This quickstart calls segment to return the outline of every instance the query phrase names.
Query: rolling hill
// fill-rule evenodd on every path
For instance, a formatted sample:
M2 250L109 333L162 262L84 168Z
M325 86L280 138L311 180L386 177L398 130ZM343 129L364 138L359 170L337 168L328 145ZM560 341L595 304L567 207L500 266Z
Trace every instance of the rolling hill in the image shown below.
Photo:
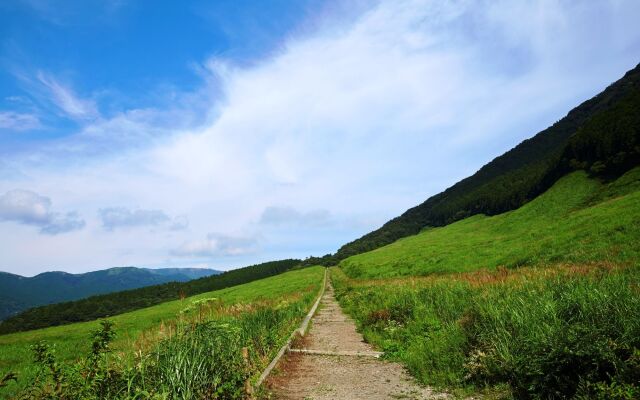
M166 283L117 292L93 296L78 300L41 306L29 309L0 322L0 334L5 333L23 331L83 321L88 321L103 317L116 315L183 297L190 296L257 280L287 271L300 264L300 260L293 259L268 262L224 272L213 276L209 276L184 282L171 281Z
M221 273L220 271L209 269L185 268L166 268L156 269L128 267L101 270L79 274L72 274L59 271L47 272L31 277L26 277L0 271L0 320L32 307L79 299L95 295L121 291L170 282L183 282Z

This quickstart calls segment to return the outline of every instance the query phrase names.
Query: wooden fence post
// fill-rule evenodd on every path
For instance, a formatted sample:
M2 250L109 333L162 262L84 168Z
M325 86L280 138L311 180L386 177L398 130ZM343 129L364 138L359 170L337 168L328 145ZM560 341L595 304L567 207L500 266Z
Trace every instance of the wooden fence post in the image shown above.
M245 393L245 398L248 399L253 399L253 386L251 385L250 378L250 367L249 354L249 350L247 347L243 347L242 350L242 355L244 362L245 368L248 373L248 377L245 381L244 387Z

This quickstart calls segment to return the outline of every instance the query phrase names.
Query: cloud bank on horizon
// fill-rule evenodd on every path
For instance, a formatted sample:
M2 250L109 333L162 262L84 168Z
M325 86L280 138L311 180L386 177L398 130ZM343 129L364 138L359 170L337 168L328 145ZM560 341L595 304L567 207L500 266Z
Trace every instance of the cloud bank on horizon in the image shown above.
M599 92L640 61L639 3L632 0L578 1L457 1L295 2L282 0L267 9L207 5L198 1L149 14L150 4L121 2L97 13L82 3L57 9L30 1L0 6L0 65L0 227L0 270L30 275L54 268L76 272L121 265L156 266L206 266L225 269L273 259L325 254L365 233L477 170L488 161L561 118L574 106ZM38 33L51 38L51 49L37 52ZM40 31L25 33L26 22L38 25ZM171 21L170 37L162 28Z

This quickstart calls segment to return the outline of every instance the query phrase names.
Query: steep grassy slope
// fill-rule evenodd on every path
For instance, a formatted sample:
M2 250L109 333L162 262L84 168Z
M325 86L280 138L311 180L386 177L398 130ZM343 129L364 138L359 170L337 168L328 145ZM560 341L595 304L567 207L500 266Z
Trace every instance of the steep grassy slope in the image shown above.
M339 264L348 276L358 278L387 277L406 275L424 275L432 273L465 272L481 268L514 267L564 262L575 263L584 263L592 261L608 261L620 263L634 263L640 259L640 168L635 168L608 185L589 178L585 172L576 172L563 178L547 192L519 209L491 217L477 215L441 228L429 228L417 235L405 238L384 247L346 259Z
M180 317L182 311L207 299L217 299L217 304L231 306L235 304L280 303L288 298L314 297L322 283L323 268L314 267L282 273L283 274L220 290L201 294L181 300L172 301L110 318L114 323L118 336L114 346L117 351L121 351L126 355L130 355L134 350L143 348L158 339L160 325L170 326L172 321ZM98 325L97 321L92 321L0 336L0 375L9 371L18 372L18 386L14 385L0 392L0 397L7 396L32 381L38 368L32 363L32 353L30 346L42 341L54 345L58 362L68 362L88 353L91 345L89 338ZM236 306L233 312L242 314L244 307Z
M418 379L427 384L474 391L485 390L510 398L528 398L635 399L640 397L640 200L640 168L634 168L613 182L604 184L582 172L575 172L561 179L547 192L517 210L490 217L477 215L441 228L432 228L384 247L345 259L332 274L339 301L357 321L366 339L385 351L387 357L403 362Z
M25 277L0 271L0 320L4 319L26 309L37 306L73 300L106 293L115 292L171 282L183 282L221 273L219 271L208 269L184 268L175 268L153 269L130 267L121 267L102 270L79 274L72 274L58 271L41 273L33 277Z
M290 270L299 264L301 260L287 260L273 261L228 271L218 275L197 279L186 282L172 282L160 285L149 286L137 289L90 297L85 299L33 308L0 322L0 334L23 331L84 321L88 321L107 316L112 316L187 296L194 295L245 283L271 276Z
M563 119L490 162L474 174L388 222L378 229L342 246L334 257L328 257L327 262L372 250L393 242L398 239L415 234L427 226L442 226L469 216L479 214L493 215L517 208L546 190L559 178L571 170L591 168L597 162L592 172L619 173L640 162L640 128L638 102L640 95L640 64L601 93L572 110ZM566 149L571 137L571 145Z

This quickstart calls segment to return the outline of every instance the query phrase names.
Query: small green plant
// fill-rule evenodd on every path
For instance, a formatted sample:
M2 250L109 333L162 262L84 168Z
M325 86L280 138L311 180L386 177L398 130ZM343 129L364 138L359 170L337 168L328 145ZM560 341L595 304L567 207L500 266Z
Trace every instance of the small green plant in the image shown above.
M39 342L32 346L34 362L39 368L39 375L35 385L40 387L41 394L60 394L62 389L63 375L61 367L56 361L54 351L46 342Z
M26 391L25 397L32 399L95 399L110 398L112 392L121 390L117 382L119 377L117 372L110 367L108 356L110 349L110 344L115 337L112 321L104 320L100 322L100 328L93 333L91 351L86 358L80 359L76 364L65 364L57 362L54 348L42 341L35 344L31 347L34 358L34 362L37 366L39 371L36 379Z
M6 373L2 379L0 379L0 388L3 387L8 386L9 382L13 381L16 382L17 380L17 376L15 373L11 372L7 373Z

